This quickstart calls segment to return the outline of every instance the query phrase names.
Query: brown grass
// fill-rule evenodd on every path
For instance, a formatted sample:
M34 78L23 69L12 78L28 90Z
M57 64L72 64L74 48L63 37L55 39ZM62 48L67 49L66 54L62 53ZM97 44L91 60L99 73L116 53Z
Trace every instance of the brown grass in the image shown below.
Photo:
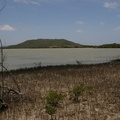
M9 109L0 113L0 120L50 120L50 116L49 115L45 113L45 108L44 99L48 91L52 89L52 90L56 90L63 93L63 94L67 94L67 96L64 100L54 117L55 120L120 120L120 65L119 63L115 64L107 63L109 64L89 65L81 65L65 66L47 67L37 68L26 70L13 71L12 73L16 79L19 84L20 87L23 94L22 101L19 101L15 99L18 96L14 95L9 95L9 100L7 97L6 101L9 105ZM81 98L80 96L80 103L76 103L76 104L69 100L69 91L76 85L80 83L84 83L86 85L92 85L94 89L89 92L85 93ZM12 81L10 77L6 75L5 79L7 87L8 85L14 88L14 86L11 81Z

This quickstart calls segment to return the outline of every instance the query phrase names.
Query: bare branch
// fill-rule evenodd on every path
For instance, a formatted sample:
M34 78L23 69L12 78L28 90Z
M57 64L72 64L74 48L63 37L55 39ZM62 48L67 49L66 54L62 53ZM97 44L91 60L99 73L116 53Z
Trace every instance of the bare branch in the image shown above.
M19 95L23 94L10 88L5 86L3 87L4 86L0 86L0 88L8 90L7 94L8 93L10 93L11 92Z
M18 90L20 94L20 89L15 79L12 74L8 71L6 67L1 64L1 65L9 74L12 78L18 89Z
M3 53L3 47L1 39L0 40L0 49L1 47L0 51L1 55L0 56L1 58L0 65L3 66L4 62L3 57L4 56ZM1 74L2 72L1 79L2 85L4 88L4 82L3 75L4 77L3 72L3 68L2 66L1 68ZM3 90L2 90L1 93L5 91Z
M3 47L1 39L0 40L0 51L1 55L0 56L1 58L0 59L1 73L1 82L2 82L0 86L1 91L0 96L0 100L3 100L3 98L6 94L9 95L9 93L13 93L21 96L23 94L21 94L19 86L16 80L12 74L11 75L10 71L8 71L6 67L4 65L4 58ZM12 78L13 82L17 88L17 91L11 88L5 86L4 83L4 70L8 73L11 78Z
M5 1L3 6L0 10L0 13L5 7L7 2L8 1L4 0Z

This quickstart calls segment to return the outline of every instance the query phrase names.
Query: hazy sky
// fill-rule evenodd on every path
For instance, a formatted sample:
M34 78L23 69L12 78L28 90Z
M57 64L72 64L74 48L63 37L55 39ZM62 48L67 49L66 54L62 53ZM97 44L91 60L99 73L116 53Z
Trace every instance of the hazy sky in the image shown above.
M57 39L66 39L77 43L91 45L97 45L109 43L120 43L120 0L7 0L7 3L5 8L0 13L0 38L7 44L5 45L16 44L25 41L25 40L42 38ZM4 0L0 0L0 10L4 4Z

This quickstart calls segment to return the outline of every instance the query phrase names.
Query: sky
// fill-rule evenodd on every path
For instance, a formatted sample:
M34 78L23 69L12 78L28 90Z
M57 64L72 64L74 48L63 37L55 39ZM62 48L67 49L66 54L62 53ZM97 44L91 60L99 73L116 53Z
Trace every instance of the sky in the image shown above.
M27 40L33 39L37 39L41 38L46 39L66 39L74 42L77 43L85 45L97 45L115 43L119 43L120 45L120 0L6 0L0 0L0 10L4 6L5 2L6 1L6 5L4 9L0 12L0 39L4 42L6 46L9 45L17 44Z

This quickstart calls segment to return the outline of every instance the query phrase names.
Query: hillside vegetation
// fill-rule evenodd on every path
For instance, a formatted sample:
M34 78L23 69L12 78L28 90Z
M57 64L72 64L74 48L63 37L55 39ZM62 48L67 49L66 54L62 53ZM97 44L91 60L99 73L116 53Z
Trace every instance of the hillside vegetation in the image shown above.
M105 44L96 46L92 45L83 45L76 43L73 42L68 40L62 39L34 39L32 40L28 40L24 42L14 45L11 45L6 47L4 47L9 49L12 48L10 49L15 48L120 48L120 44L115 43L109 44Z
M106 44L98 46L98 48L120 48L120 44L112 43L114 44Z
M33 40L28 40L22 43L15 45L8 46L5 48L71 48L82 47L82 45L76 43L63 39L35 39Z

